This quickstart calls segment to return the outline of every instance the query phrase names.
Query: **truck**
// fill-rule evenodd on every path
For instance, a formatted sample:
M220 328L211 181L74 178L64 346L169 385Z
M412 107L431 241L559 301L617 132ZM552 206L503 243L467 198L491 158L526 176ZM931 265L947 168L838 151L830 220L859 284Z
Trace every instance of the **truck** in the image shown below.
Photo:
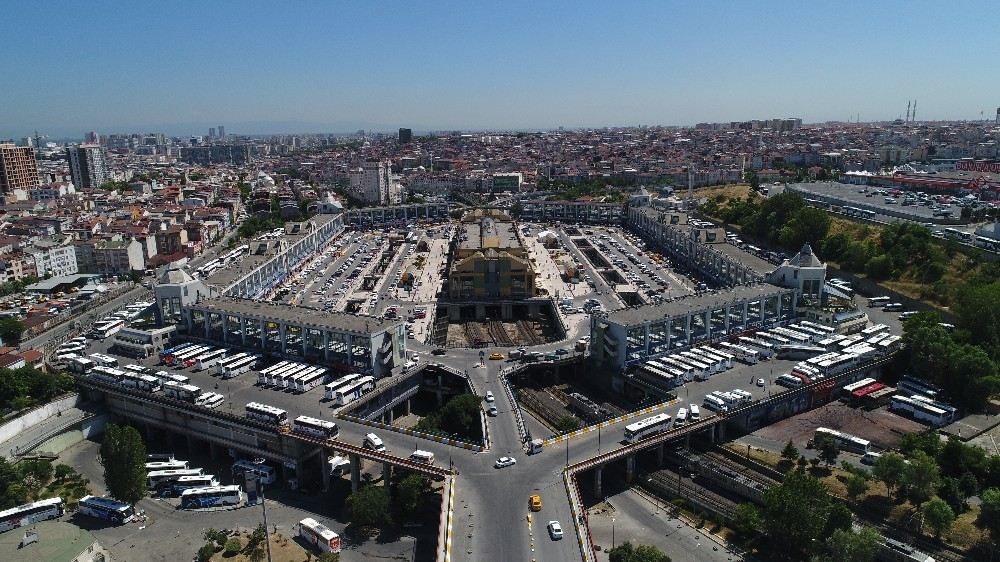
M542 452L543 447L543 439L532 439L528 444L527 454L532 455Z

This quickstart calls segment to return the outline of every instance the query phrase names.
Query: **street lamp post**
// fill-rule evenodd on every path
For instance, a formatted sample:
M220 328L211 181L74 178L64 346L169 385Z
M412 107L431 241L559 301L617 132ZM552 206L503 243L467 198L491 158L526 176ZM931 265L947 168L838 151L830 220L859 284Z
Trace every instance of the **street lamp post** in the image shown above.
M263 517L263 521L265 533L265 540L268 562L272 562L272 559L266 514L266 505L264 493L264 485L261 479L261 476L258 472L257 477L257 483L260 488L260 492ZM260 466L265 462L265 458L256 458L253 463Z
M616 545L615 538L615 522L616 520L613 516L612 521L612 549L614 549Z

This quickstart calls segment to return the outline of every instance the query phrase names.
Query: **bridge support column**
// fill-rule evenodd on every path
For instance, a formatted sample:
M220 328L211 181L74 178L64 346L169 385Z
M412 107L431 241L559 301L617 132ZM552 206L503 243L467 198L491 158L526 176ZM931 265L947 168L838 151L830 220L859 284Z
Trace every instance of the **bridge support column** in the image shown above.
M689 433L685 435L684 440L684 448L686 449L690 449L690 438L691 434Z
M390 425L393 423L394 419L393 408L389 407L385 413L386 419L386 423Z
M190 435L186 435L186 441L187 451L190 455L197 448L195 443L195 439Z
M633 482L635 474L635 463L636 459L634 454L626 457L626 484L630 484Z
M656 452L657 466L658 468L663 466L665 445L666 444L662 443L657 447Z
M594 493L596 498L602 497L602 479L603 465L595 468L594 471Z
M351 485L352 493L356 493L360 486L361 463L362 461L360 455L349 455L351 466Z
M717 441L721 442L725 442L726 423L723 421L717 424L718 430L718 437Z
M391 464L387 463L383 463L382 472L383 485L385 489L388 497L391 492L391 487L390 485L392 476L393 468ZM391 497L390 500L391 503Z
M145 430L147 445L148 447L148 442L155 440L155 432L153 427L150 423L145 425Z
M323 492L329 492L331 475L330 472L330 465L328 461L328 456L325 450L320 449L319 458L321 465L321 470L322 488Z
M411 399L407 399L405 402L405 415L410 417L411 413Z
M213 442L209 440L209 447L210 457L212 460L216 460L220 459L219 454L218 446Z

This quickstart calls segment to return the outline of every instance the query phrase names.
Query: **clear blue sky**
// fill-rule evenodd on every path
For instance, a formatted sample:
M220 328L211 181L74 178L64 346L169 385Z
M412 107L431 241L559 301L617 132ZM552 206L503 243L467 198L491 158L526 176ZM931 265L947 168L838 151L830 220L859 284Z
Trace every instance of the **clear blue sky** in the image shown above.
M178 0L171 2L20 2L9 0L1 4L0 35L3 39L0 93L0 137L19 137L31 131L78 136L89 130L109 132L157 127L170 133L204 133L202 126L224 124L233 133L271 132L275 129L310 131L362 126L432 128L534 128L653 124L676 124L799 115L806 121L843 120L860 113L862 120L889 119L905 114L907 100L917 98L919 119L974 119L1000 106L1000 2L770 2L766 1L540 2L243 2Z

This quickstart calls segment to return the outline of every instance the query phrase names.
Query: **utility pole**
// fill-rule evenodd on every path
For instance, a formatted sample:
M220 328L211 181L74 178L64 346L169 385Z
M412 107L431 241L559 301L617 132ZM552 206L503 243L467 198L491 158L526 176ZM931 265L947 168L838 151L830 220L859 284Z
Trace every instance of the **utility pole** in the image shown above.
M266 515L266 505L264 493L264 484L259 473L257 475L257 482L260 488L261 501L263 516L263 521L265 533L265 540L268 562L272 562L272 558L270 544L270 540ZM265 458L257 458L253 461L255 465L261 465L265 462Z

